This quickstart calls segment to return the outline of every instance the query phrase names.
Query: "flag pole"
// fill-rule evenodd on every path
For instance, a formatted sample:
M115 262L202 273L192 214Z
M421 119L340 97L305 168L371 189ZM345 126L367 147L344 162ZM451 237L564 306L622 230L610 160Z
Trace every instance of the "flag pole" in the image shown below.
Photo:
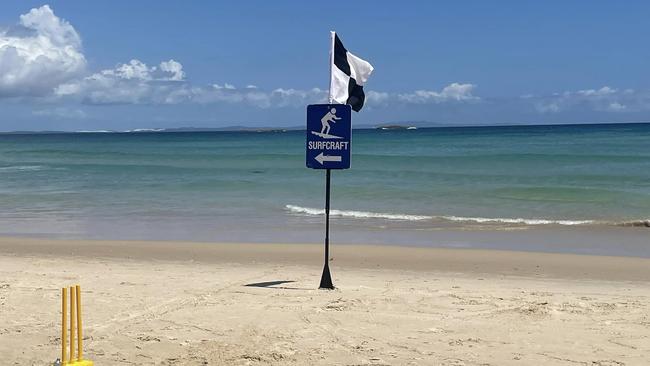
M331 170L326 168L326 197L325 208L326 218L325 241L325 261L320 283L319 288L322 289L334 289L329 268L329 222L330 200L330 182Z
M332 75L332 69L334 62L334 57L335 37L336 33L334 31L330 31L330 50L329 57L330 55L329 70L330 78L328 97L329 95L329 104L333 103L332 89L332 84L333 80Z
M332 283L329 267L329 227L330 205L331 170L326 168L326 188L325 211L326 220L325 237L325 261L320 283L319 288L322 289L334 289L334 285ZM332 87L332 69L334 61L334 54L335 32L331 30L330 35L330 58L329 62L330 72L330 80L328 96L329 104L333 104Z

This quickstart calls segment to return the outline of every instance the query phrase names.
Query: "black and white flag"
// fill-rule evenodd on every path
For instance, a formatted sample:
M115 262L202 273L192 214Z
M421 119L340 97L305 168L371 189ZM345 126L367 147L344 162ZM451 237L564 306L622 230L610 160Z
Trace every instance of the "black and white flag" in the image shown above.
M366 61L354 55L346 50L338 36L335 32L331 32L332 41L331 60L330 100L334 103L347 104L356 112L360 111L364 104L365 98L363 87L373 70L373 66Z

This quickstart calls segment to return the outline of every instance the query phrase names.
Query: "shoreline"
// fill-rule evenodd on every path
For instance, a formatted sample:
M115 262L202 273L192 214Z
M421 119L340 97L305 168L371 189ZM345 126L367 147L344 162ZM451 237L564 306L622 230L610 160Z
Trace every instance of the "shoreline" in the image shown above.
M405 270L417 272L445 272L471 274L485 274L542 278L575 279L618 281L637 281L650 282L650 258L502 250L458 248L430 248L411 246L338 244L331 247L330 265L334 273L338 269L364 269ZM43 256L59 258L125 259L145 262L152 261L187 262L209 264L258 264L297 265L321 268L323 264L323 244L237 243L226 243L167 241L84 240L44 239L16 237L0 237L0 256L39 257Z
M417 223L401 223L387 222L383 225L369 221L365 226L360 222L350 222L334 217L332 221L334 246L339 247L351 245L367 245L430 248L471 249L515 251L625 257L650 258L650 246L648 242L648 229L644 227L573 226L492 228L488 226L473 228L438 227L424 228ZM27 220L14 226L11 221L5 226L14 230L0 232L0 238L48 239L82 241L111 241L207 243L280 243L285 244L322 243L323 231L322 220L308 220L307 224L299 224L304 218L295 219L290 217L281 219L277 222L272 221L260 223L258 219L246 219L238 222L233 218L214 226L205 220L197 222L187 219L180 221L152 221L83 223L83 230L58 231L51 225L44 228Z

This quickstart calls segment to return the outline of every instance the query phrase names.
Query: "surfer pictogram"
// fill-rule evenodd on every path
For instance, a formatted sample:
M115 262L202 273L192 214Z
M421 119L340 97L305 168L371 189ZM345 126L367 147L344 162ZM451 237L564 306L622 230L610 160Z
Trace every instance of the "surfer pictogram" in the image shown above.
M329 134L331 128L330 123L336 123L336 121L343 119L336 116L336 108L331 108L321 119L322 127L320 133L315 131L311 131L311 133L317 136L327 139L342 139L342 137Z

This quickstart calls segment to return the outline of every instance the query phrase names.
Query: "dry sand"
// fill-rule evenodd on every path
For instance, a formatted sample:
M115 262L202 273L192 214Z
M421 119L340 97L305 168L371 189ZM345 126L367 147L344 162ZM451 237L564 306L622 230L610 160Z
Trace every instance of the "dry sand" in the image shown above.
M0 239L0 365L44 365L59 357L60 287L79 283L83 289L86 354L99 365L135 364L140 365L382 365L650 365L650 259L493 251L433 249L334 245L332 270L336 291L317 290L322 262L322 247L317 245L234 244L210 244L155 242L63 241L4 238Z

